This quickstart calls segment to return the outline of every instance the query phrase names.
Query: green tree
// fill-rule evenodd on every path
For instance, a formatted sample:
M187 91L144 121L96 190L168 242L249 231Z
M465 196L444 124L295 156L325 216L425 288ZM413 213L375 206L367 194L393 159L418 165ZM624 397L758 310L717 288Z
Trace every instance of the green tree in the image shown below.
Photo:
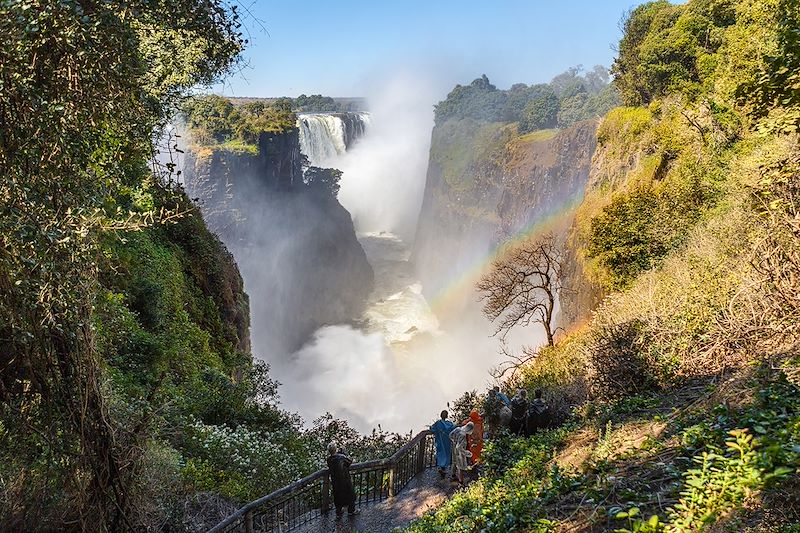
M539 129L551 128L555 127L560 107L559 100L555 92L549 85L542 84L532 87L536 91L531 91L530 98L523 111L520 126L520 132L527 132Z
M0 289L0 345L3 355L0 418L4 431L13 430L14 439L2 439L3 484L15 505L0 512L9 529L136 529L135 494L141 462L142 434L147 426L146 412L125 420L113 417L92 330L93 307L97 299L99 240L110 232L135 230L170 217L170 213L122 209L116 202L122 190L152 178L149 163L156 148L153 140L179 97L195 84L211 82L232 64L243 44L234 13L215 0L169 0L89 3L11 0L0 5L0 153ZM8 515L12 509L34 509L30 514Z
M642 4L630 12L623 24L624 33L619 45L618 56L612 67L614 81L625 105L632 106L647 104L655 98L675 92L681 92L692 97L699 93L701 85L714 73L715 59L713 55L723 43L723 29L735 23L735 3L731 0L707 0L692 2L682 5L674 5L664 0Z
M231 116L234 111L234 106L229 100L221 96L211 94L193 98L189 101L187 121L187 125L194 130L196 134L205 135L217 142L223 142L229 139L235 127Z
M754 86L748 85L740 86L737 95L740 102L746 104L752 101L755 116L760 117L767 115L769 111L778 107L784 107L784 113L764 125L768 129L790 133L800 131L800 0L781 0L778 4L777 29L778 50L776 54L765 57L765 64Z
M329 195L334 198L337 197L340 187L340 180L343 172L334 168L322 168L311 166L306 169L303 176L306 184L311 190L318 191Z
M435 120L437 124L441 123L450 118L460 119L467 118L489 122L502 121L506 104L506 92L497 89L484 74L467 86L457 85L448 95L446 99L435 106Z

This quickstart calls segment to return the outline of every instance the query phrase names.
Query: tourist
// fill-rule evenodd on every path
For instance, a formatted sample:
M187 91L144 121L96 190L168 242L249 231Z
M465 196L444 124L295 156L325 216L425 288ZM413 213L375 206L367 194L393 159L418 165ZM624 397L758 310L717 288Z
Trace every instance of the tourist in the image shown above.
M474 432L474 423L470 422L463 426L453 429L449 436L452 444L453 456L453 480L459 482L463 487L464 483L464 472L471 469L470 461L472 454L468 447L467 437Z
M506 407L499 397L495 389L490 389L483 403L483 407L484 419L486 423L489 438L493 438L498 434L501 424L501 411Z
M328 454L327 463L329 471L337 520L343 515L343 508L346 506L351 517L359 513L355 510L355 493L350 475L349 468L352 463L352 459L347 456L344 451L338 448L335 442L331 442L328 446Z
M542 392L540 389L536 389L534 393L534 400L529 404L526 420L526 434L530 436L534 434L540 429L547 427L549 423L549 409L546 403L542 398Z
M472 454L472 464L476 465L481 462L481 457L483 441L483 419L476 409L470 412L469 418L462 422L462 426L472 422L474 425L474 431L468 438L469 449Z
M505 406L510 407L511 403L511 401L507 395L501 392L499 386L495 385L493 389L498 398L503 402Z
M434 434L436 449L436 464L441 478L443 479L446 475L446 469L451 466L451 445L449 436L455 427L455 424L447 419L448 415L448 410L443 410L440 415L440 419L430 426L430 431Z
M523 435L526 428L526 419L528 407L527 394L526 389L519 389L517 393L511 401L511 413L510 430L512 434L519 435Z

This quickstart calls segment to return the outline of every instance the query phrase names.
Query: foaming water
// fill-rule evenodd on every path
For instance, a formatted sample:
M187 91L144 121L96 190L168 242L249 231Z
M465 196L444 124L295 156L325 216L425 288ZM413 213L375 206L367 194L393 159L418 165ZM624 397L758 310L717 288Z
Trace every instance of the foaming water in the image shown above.
M411 341L417 335L423 333L438 333L439 323L422 293L422 285L414 276L413 268L409 260L410 253L404 242L394 234L386 232L361 234L359 239L375 272L375 288L364 316L366 331L380 333L389 345Z
M414 236L424 190L433 117L432 107L444 90L428 77L400 71L374 87L369 96L371 114L366 135L344 153L319 146L308 147L308 153L337 152L324 160L325 164L343 170L339 199L352 215L362 245L375 272L375 287L363 316L354 318L349 324L323 326L287 363L274 365L273 373L283 384L280 390L284 406L310 421L327 411L346 420L365 433L380 425L383 429L401 432L416 431L436 420L440 411L466 391L483 388L492 380L488 371L501 361L498 338L492 337L493 326L482 316L473 283L481 271L456 287L462 300L467 303L454 321L450 316L444 327L423 295L422 287L409 260L410 248L406 240ZM338 136L319 129L320 141ZM324 123L309 124L322 129Z
M359 238L375 271L375 287L363 316L353 324L324 326L318 330L310 341L293 355L288 365L276 369L282 382L281 395L285 406L300 413L308 422L326 411L347 420L360 431L367 432L379 425L384 429L401 432L421 429L436 418L437 413L466 390L483 387L488 383L488 369L498 363L497 340L490 337L484 323L476 324L465 316L464 331L441 331L436 317L422 294L420 282L414 277L407 244L391 232L361 234Z

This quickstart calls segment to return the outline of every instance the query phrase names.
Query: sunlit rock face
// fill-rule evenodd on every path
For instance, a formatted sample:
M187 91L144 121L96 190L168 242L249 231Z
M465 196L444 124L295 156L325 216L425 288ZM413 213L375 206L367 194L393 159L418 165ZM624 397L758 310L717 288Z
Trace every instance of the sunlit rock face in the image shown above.
M426 187L412 256L428 299L450 290L453 281L477 276L487 266L496 248L509 239L531 237L542 231L569 232L575 209L582 198L589 178L592 157L595 150L595 121L584 121L562 131L548 130L520 136L513 124L487 124L465 119L438 124L433 132ZM564 300L563 309L571 321L584 312L583 307L591 307L591 302L578 304ZM476 292L463 290L462 305L451 305L456 319L461 308L474 305ZM580 271L571 273L580 282Z
M259 140L257 154L212 148L200 148L187 152L184 173L184 182L188 194L197 201L211 229L217 233L233 253L242 273L252 307L252 335L254 355L270 361L278 361L300 347L317 328L325 324L346 322L361 314L373 283L373 272L357 239L350 214L330 195L312 190L303 183L299 132L296 128L283 133L263 133Z

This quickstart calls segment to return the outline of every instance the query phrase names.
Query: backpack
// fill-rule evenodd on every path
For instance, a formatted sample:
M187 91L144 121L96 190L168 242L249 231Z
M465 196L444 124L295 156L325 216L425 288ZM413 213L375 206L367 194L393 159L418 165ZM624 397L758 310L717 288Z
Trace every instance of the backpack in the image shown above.
M549 409L546 403L540 399L534 399L530 404L527 413L527 428L529 432L546 427L549 421Z

